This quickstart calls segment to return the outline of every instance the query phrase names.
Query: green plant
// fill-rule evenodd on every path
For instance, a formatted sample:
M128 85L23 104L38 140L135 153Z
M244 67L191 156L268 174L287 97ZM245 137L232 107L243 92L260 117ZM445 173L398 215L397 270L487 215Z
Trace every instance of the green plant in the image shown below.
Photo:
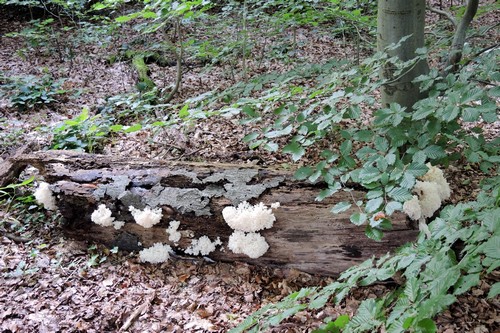
M429 225L431 239L421 235L416 242L403 246L393 255L387 255L379 259L370 259L361 264L346 270L334 283L322 288L304 288L286 297L276 304L268 304L247 318L236 328L229 332L235 333L244 331L253 332L263 331L304 309L317 310L329 302L339 304L354 287L371 285L379 281L385 281L397 275L404 283L381 298L364 300L360 305L355 316L349 319L344 316L336 318L344 323L348 321L343 328L333 322L329 322L315 332L327 332L329 328L342 328L342 332L373 332L383 328L388 332L436 332L436 326L432 319L439 313L455 302L458 296L462 295L478 284L482 276L500 268L500 176L484 181L482 192L478 195L477 200L445 207L439 216ZM487 298L495 298L500 292L500 281L491 286ZM463 250L456 252L453 245L463 241Z
M260 89L268 83L262 79L243 85L243 92L238 92L233 88L230 94L244 94L241 98L221 112L241 113L245 116L244 123L266 122L266 126L247 135L244 139L254 149L259 147L273 152L279 150L290 155L293 161L298 161L307 155L309 149L321 149L320 154L323 159L315 165L305 165L296 170L296 179L314 181L323 180L328 184L328 188L320 192L317 199L321 200L341 190L350 191L354 183L362 187L368 192L362 201L342 202L331 209L333 213L345 211L352 207L356 210L351 216L351 223L366 226L366 233L370 238L381 240L384 230L391 228L390 217L394 212L402 209L402 203L412 198L412 190L418 177L423 176L428 170L426 163L446 165L464 156L469 163L477 163L485 173L495 172L500 160L498 153L500 138L489 141L485 139L480 126L465 129L460 125L465 122L493 122L497 120L496 105L499 89L493 85L482 87L479 82L496 82L499 72L494 70L496 56L492 53L481 57L472 69L440 78L436 70L418 78L421 88L428 96L417 103L411 113L398 105L374 110L371 124L363 124L361 110L371 109L376 102L371 93L386 83L378 79L377 74L388 61L397 66L396 75L401 75L421 58L402 63L389 58L383 53L378 53L367 59L359 66L342 63L332 63L325 67L318 67L317 83L310 88L292 84L301 77L290 72L286 75L274 76L271 82L282 82L251 97L244 97L249 89ZM425 50L421 50L421 57L425 56Z
M108 138L113 133L129 133L137 131L143 127L139 124L129 126L124 126L112 123L113 119L109 117L105 117L98 115L90 117L88 109L84 108L78 116L70 120L66 120L53 129L54 136L52 140L51 149L60 149L79 150L92 153L100 150Z
M14 77L0 79L5 83L0 86L0 88L3 92L3 94L8 96L12 104L16 106L21 110L30 109L43 104L47 105L58 101L62 97L68 93L68 91L62 88L65 79L55 80L52 75L46 74L41 77L31 76Z

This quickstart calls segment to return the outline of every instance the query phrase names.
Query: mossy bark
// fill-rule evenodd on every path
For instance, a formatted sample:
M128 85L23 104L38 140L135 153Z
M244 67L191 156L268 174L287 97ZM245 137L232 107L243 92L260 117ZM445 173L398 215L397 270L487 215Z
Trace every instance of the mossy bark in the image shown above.
M132 59L132 63L137 72L138 76L138 81L136 85L139 91L144 92L153 90L156 86L152 79L150 78L148 73L149 71L148 67L145 62L144 55L140 54L136 54Z

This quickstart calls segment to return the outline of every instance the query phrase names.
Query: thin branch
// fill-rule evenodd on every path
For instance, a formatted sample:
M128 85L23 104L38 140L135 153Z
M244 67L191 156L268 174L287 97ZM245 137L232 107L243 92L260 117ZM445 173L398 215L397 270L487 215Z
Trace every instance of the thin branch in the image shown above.
M476 15L479 4L479 0L469 0L467 4L466 10L456 30L452 43L449 55L443 67L442 76L446 76L448 73L458 71L458 65L462 57L463 46L464 46L466 35L467 30L475 15Z
M430 11L445 17L446 18L450 21L454 28L458 27L455 19L451 13L437 8L431 6L427 6L427 9Z

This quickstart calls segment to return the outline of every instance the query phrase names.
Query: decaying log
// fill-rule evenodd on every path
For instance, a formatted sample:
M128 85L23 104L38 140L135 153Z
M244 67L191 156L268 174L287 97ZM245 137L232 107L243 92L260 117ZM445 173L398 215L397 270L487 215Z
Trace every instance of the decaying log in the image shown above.
M111 247L116 246L123 250L136 251L158 242L169 244L181 255L193 240L205 235L214 240L219 236L223 243L223 248L209 254L210 259L224 261L243 261L254 264L287 267L318 274L335 275L353 265L373 256L380 256L415 238L417 233L407 225L404 214L394 215L393 230L387 232L381 242L370 241L364 234L364 227L358 227L348 222L353 209L334 215L329 210L337 202L363 198L362 191L340 192L320 202L316 201L321 185L292 180L292 172L249 165L240 165L167 162L75 153L66 151L51 151L16 156L12 163L17 166L31 165L37 168L57 195L57 206L65 220L64 231L71 237L101 242ZM274 202L280 202L280 208L274 210L276 221L273 227L261 232L271 247L264 256L256 259L233 253L227 248L227 241L233 230L224 222L221 212L228 205L236 205L244 200L253 204L262 202L268 205ZM147 229L135 223L128 209L130 205L141 209L147 206L162 208L163 216L160 223L151 228ZM120 230L91 223L91 213L102 203L112 210L114 218L127 222ZM180 230L183 236L176 247L169 242L166 230L171 220L181 221Z

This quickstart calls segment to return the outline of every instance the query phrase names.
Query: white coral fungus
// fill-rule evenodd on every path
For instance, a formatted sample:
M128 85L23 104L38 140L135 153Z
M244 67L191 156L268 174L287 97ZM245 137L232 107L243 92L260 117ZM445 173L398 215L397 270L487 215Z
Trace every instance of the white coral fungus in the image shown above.
M275 217L271 209L267 208L262 202L254 206L245 201L240 203L237 208L231 206L223 208L222 214L225 221L232 229L247 232L253 232L272 227L275 220Z
M144 210L137 209L132 206L129 206L129 209L137 224L141 225L145 228L150 228L154 225L160 222L162 215L161 207L153 210L147 206Z
M424 181L425 182L417 181L414 187L413 191L417 194L419 198L419 202L421 209L422 217L425 218L431 217L437 210L441 205L441 198L439 194L438 185L437 183Z
M91 221L95 223L105 227L112 226L115 219L115 218L111 216L112 214L111 210L107 208L105 204L100 204L96 210L91 214Z
M217 245L222 245L222 243L218 237L213 243L207 236L203 236L198 239L193 240L190 246L185 251L185 253L192 255L198 255L200 254L205 256L214 251L215 251Z
M443 171L437 167L433 166L429 163L426 165L429 169L427 173L423 176L421 178L422 181L432 182L436 183L439 195L441 200L446 200L451 196L451 191L448 183L444 177Z
M139 253L139 257L141 262L149 262L154 264L159 263L166 262L169 258L172 251L171 247L168 245L160 243L154 243L153 246L142 250Z
M169 222L169 226L166 230L169 235L169 241L176 243L181 239L181 234L178 230L178 229L180 225L180 221L174 221L176 220Z
M48 183L44 182L41 182L36 190L35 189L34 195L37 202L43 205L45 209L50 210L57 210L56 202Z
M415 221L420 219L422 215L422 212L417 195L413 195L412 199L407 201L403 204L403 211L407 214L410 219L415 220Z
M269 246L264 237L257 233L252 232L248 233L245 233L241 231L235 231L229 238L228 247L231 251L238 254L241 253L246 255L251 258L257 258L262 256L269 248Z
M117 230L121 229L125 224L125 222L123 221L117 221L113 222L113 227Z

